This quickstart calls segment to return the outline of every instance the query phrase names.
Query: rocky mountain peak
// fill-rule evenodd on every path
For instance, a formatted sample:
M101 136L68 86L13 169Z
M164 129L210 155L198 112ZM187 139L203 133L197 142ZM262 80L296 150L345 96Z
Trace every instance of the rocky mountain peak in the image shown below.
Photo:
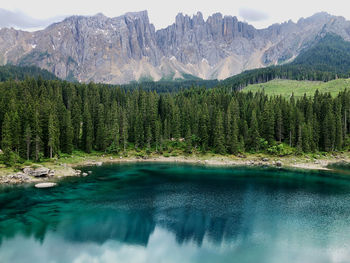
M302 18L296 23L290 21L259 30L233 16L224 16L220 13L216 13L210 16L205 20L200 12L190 16L179 13L172 25L156 31L154 27L150 22L147 11L139 11L125 14L119 17L109 18L100 13L93 16L72 16L43 30L31 33L12 29L0 29L0 64L35 65L48 70L54 73L61 78L74 79L85 82L126 83L134 80L149 79L153 80L182 78L191 75L205 79L225 78L245 70L275 64L283 63L293 60L301 51L309 46L318 36L328 33L338 34L350 42L350 22L341 17L335 17L323 12L308 18Z

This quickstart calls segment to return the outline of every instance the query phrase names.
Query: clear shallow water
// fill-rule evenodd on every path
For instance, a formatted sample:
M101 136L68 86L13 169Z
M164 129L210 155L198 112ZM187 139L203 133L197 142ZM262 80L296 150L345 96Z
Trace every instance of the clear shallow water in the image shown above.
M91 176L83 178L72 178L65 180L54 189L36 189L32 186L22 187L0 187L0 262L134 262L259 262L264 263L287 262L350 262L350 181L332 178L335 174L263 169L233 168L207 168L199 166L168 164L130 164L85 168L94 172Z

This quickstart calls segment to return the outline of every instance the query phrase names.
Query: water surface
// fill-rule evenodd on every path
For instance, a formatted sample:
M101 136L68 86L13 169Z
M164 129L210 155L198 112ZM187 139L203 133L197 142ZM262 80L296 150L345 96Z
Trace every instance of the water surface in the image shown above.
M230 168L212 168L192 165L174 164L140 164L109 165L84 169L93 171L91 176L83 178L71 178L60 182L58 187L50 189L35 189L32 185L17 187L0 187L0 262L58 262L193 262L259 262L264 263L287 262L350 262L350 181L327 172L304 172L268 169Z

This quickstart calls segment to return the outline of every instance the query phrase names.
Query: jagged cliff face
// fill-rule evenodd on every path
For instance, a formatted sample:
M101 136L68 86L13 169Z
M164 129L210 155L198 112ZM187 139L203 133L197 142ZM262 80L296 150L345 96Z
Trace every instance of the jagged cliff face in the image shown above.
M135 13L128 13L120 17L109 18L99 14L93 17L73 16L59 23L54 24L43 30L35 32L25 32L6 28L0 30L0 64L12 63L18 65L34 65L47 69L63 79L76 79L83 82L93 81L117 84L130 82L134 80L149 79L153 80L182 78L191 75L205 79L223 79L246 70L291 61L320 35L330 32L335 33L350 41L350 22L341 17L335 17L322 12L306 19L302 19L295 23L291 22L273 25L266 29L258 30L252 26L239 21L234 17L217 14L212 15L205 21L201 13L191 17L180 14L176 17L175 23L167 28L156 31L148 18L147 11Z

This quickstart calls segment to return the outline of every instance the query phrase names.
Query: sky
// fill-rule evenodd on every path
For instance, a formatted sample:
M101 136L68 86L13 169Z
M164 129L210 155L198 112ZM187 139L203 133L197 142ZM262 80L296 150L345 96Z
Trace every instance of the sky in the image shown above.
M295 22L302 17L308 17L318 12L324 11L334 15L343 16L350 21L350 2L346 0L319 1L311 0L218 0L211 1L203 0L173 0L169 1L165 0L100 0L96 1L84 0L61 0L57 1L45 0L0 0L0 27L13 27L19 29L30 30L34 30L43 28L54 22L62 21L64 17L72 15L94 15L98 13L102 13L107 16L112 17L119 16L127 12L133 12L147 10L150 18L150 22L154 24L157 29L163 28L171 24L175 21L175 16L180 12L191 16L199 11L203 13L205 19L214 13L219 12L225 15L237 16L241 20L253 25L257 28L265 28L272 24L284 22L291 19Z

